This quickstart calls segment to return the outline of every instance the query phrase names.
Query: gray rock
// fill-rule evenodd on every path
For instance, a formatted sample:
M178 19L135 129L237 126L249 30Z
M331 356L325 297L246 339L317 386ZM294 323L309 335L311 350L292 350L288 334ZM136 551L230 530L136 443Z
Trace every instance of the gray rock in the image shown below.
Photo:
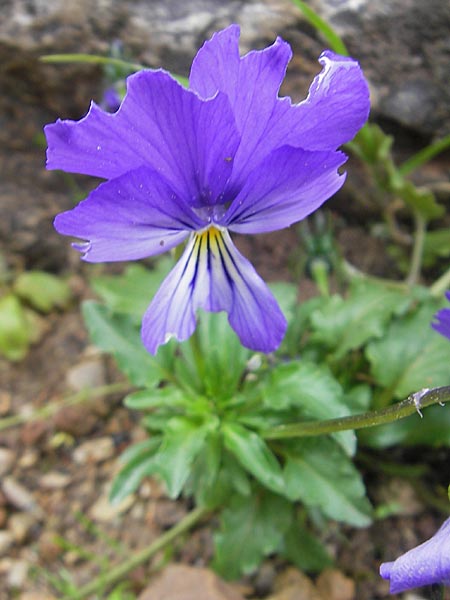
M41 511L30 491L20 483L10 476L4 478L2 485L2 491L8 502L14 507L19 510L27 512L32 512L39 515Z
M372 91L372 101L374 112L424 134L441 135L450 131L450 40L448 33L450 26L450 4L441 0L389 0L313 0L313 6L336 30L344 39L350 50L360 61L370 80Z
M13 535L10 531L0 530L0 557L6 555L14 543L14 539Z

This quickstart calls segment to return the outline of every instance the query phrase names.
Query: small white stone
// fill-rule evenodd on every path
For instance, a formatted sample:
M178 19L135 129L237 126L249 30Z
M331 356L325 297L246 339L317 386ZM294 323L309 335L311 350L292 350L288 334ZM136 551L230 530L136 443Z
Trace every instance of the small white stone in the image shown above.
M4 556L10 549L14 543L14 539L13 535L10 531L0 530L0 556Z
M113 441L111 437L100 437L84 442L74 450L73 455L74 461L79 464L85 464L90 462L95 463L101 462L110 458L114 455L115 450Z
M14 589L20 589L25 583L27 578L29 567L28 563L23 560L13 560L8 573L7 578L7 584L9 588Z
M40 487L48 489L61 489L65 487L70 483L71 479L69 475L64 474L57 471L52 471L43 475L40 479Z
M16 457L14 452L8 448L0 447L0 477L2 477L10 472L14 464Z

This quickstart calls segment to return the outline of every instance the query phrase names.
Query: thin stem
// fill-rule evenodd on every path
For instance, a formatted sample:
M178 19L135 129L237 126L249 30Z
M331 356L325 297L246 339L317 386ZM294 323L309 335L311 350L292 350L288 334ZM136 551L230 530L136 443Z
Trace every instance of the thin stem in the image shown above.
M158 538L148 546L132 555L128 560L115 567L110 569L107 573L98 577L79 589L77 593L71 596L71 600L80 600L118 582L131 571L150 559L158 552L171 543L182 534L193 528L208 512L205 508L196 508L185 516L184 518L171 529Z
M450 267L430 288L429 290L432 296L437 298L443 296L446 290L450 289Z
M107 65L111 65L123 68L132 71L137 71L149 68L142 65L128 62L121 59L97 55L93 55L80 53L75 53L71 54L64 54L44 55L40 57L40 61L46 63L51 63L55 64L60 63L81 63Z
M413 249L409 273L406 280L408 285L411 286L415 285L419 279L421 271L426 230L426 221L416 210L414 214L416 231L415 232Z
M423 149L418 152L401 164L398 168L398 170L402 176L406 176L430 160L435 156L450 147L450 133L448 135Z
M206 371L204 355L202 349L199 337L198 328L196 329L189 339L189 341L194 359L196 366L198 375L201 381L204 381Z
M128 391L131 384L124 382L100 386L90 389L85 389L66 397L60 402L55 402L47 405L28 414L19 414L0 419L0 431L23 424L30 421L51 416L57 412L63 407L77 404L109 394Z
M390 407L361 414L321 421L304 422L278 426L265 431L261 435L266 439L278 439L300 437L308 437L334 433L338 431L355 430L393 422L411 415L430 405L437 404L442 404L450 401L450 386L427 390L422 390L411 395L405 400Z

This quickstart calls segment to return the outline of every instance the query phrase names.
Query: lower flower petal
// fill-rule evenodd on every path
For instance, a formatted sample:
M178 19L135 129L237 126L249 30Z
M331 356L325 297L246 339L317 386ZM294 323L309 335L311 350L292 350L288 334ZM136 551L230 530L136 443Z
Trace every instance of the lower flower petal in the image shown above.
M242 344L250 349L267 353L275 350L280 344L286 329L286 321L274 297L266 285L256 272L250 262L241 255L232 242L228 232L212 227L204 231L193 235L180 260L165 280L144 315L142 327L142 337L144 345L153 355L159 347L173 337L180 341L186 340L194 332L196 324L196 313L199 308L213 312L226 311L231 326L237 334Z

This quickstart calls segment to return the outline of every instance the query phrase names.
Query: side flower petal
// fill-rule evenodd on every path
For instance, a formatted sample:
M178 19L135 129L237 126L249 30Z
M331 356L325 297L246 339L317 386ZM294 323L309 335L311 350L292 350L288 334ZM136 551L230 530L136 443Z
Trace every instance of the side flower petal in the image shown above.
M272 231L284 228L304 218L318 208L343 185L346 176L338 174L338 168L348 159L342 152L311 152L296 148L285 146L274 151L260 163L248 177L242 189L232 203L219 224L239 233L259 233Z
M145 346L153 355L159 347L173 337L180 341L186 340L194 332L196 325L196 313L199 308L212 312L227 311L230 324L237 334L243 345L254 350L268 353L275 350L279 345L286 331L286 321L274 297L247 259L240 254L233 244L227 232L211 227L204 231L193 235L178 263L164 281L144 315L142 327L142 339Z
M414 588L437 583L450 584L450 517L443 524L433 537L391 562L383 563L380 568L381 577L390 581L390 593L395 594Z
M211 203L223 190L232 170L232 159L240 142L229 101L223 93L207 101L200 99L197 94L185 89L166 72L160 71L142 71L127 78L127 94L118 111L113 114L107 113L94 104L84 118L77 122L68 120L60 121L45 127L48 144L47 167L111 179L119 176L142 165L146 165L160 172L170 183L175 190L187 198Z
M434 319L431 325L437 332L446 337L450 340L450 308L443 308L434 315ZM446 292L446 297L450 302L450 290Z
M195 214L176 194L166 181L156 172L146 167L142 167L120 177L102 184L74 209L60 214L55 218L55 228L59 233L87 240L86 244L74 245L77 249L85 253L83 259L89 262L117 261L138 259L162 253L179 244L189 235L189 231L202 227L203 223Z

